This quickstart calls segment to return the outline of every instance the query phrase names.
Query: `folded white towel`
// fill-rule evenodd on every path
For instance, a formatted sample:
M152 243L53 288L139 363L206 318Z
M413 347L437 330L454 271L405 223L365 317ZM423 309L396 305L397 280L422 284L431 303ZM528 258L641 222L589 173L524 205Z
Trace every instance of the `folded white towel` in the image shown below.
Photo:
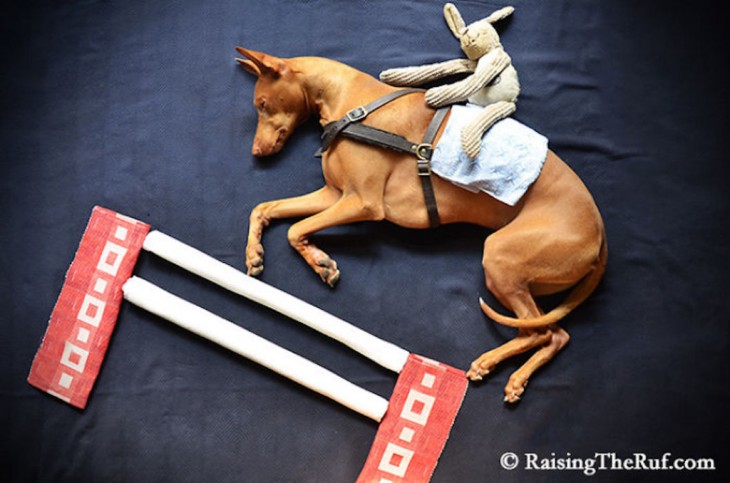
M510 117L496 123L487 131L482 140L480 155L472 161L463 151L460 139L461 130L471 119L483 110L482 106L468 105L454 105L443 135L436 147L431 161L432 169L436 174L472 192L482 191L511 206L517 203L529 187L539 176L547 154L548 146L548 139Z

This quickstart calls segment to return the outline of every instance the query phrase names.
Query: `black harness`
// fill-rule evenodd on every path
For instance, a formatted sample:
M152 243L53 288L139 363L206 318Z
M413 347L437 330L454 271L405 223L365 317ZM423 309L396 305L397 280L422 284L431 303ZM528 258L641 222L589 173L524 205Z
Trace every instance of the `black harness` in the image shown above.
M448 106L437 110L425 133L421 143L415 143L402 136L393 133L368 126L361 123L370 113L396 99L405 95L424 91L421 89L403 89L384 96L364 106L360 106L351 110L341 119L325 124L322 136L322 146L315 156L321 156L330 146L337 136L341 136L377 146L415 155L417 159L417 172L420 179L428 213L430 227L438 227L440 223L431 177L431 166L430 162L433 154L433 141L448 112Z

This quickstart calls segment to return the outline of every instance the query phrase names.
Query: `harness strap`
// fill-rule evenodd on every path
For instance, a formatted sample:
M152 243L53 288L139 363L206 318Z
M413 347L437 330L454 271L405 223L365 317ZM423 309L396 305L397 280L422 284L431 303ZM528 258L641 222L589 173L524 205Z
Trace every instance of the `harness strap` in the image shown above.
M377 99L366 105L357 107L347 112L345 116L338 120L327 124L322 135L322 143L321 152L325 152L340 132L351 124L362 120L368 116L370 112L374 111L400 97L417 92L423 92L423 89L412 88L395 91Z
M422 185L429 221L429 225L433 228L438 227L440 223L434 191L431 179L431 167L430 163L433 153L433 141L449 110L448 106L437 110L428 126L421 143L417 144L399 135L359 123L354 123L347 126L340 132L341 136L380 147L415 155L417 159L417 172Z
M428 215L429 225L433 228L440 226L440 221L433 187L431 179L431 158L433 154L433 142L450 108L446 107L438 109L428 126L421 143L417 144L400 135L365 125L360 122L367 117L369 113L404 95L424 91L420 89L403 89L384 96L364 106L360 106L349 111L343 118L325 125L322 137L322 146L315 155L319 157L326 151L338 135L377 146L415 155L417 159L417 172L421 183Z
M424 135L422 142L416 150L418 173L421 182L427 209L429 219L429 223L432 228L440 226L440 218L438 212L435 196L431 179L431 166L430 162L433 154L433 141L449 110L448 106L437 110Z
M359 123L354 123L343 129L340 134L341 136L380 147L415 155L416 151L417 145L402 136L386 131Z

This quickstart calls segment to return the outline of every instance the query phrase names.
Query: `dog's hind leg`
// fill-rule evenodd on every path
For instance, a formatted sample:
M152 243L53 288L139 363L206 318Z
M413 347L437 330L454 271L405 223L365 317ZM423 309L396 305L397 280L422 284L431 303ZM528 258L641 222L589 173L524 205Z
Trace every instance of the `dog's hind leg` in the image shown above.
M543 345L549 342L551 338L551 332L543 329L529 329L527 330L520 330L518 336L504 344L483 354L472 363L467 375L471 380L478 381L491 372L497 364L514 356Z
M505 388L505 401L513 403L519 401L520 398L530 377L536 370L549 361L569 342L570 337L568 333L560 327L554 326L549 328L549 342L547 343L532 355L528 361L512 374Z
M506 308L514 312L518 319L536 319L544 314L535 301L527 275L536 271L527 263L524 255L530 251L515 250L515 247L535 246L523 240L497 232L485 241L483 264L488 289ZM519 399L530 376L541 366L548 362L567 342L569 338L566 332L554 325L544 327L519 329L517 337L497 348L485 353L473 362L467 375L473 380L479 380L493 369L499 363L515 355L539 348L525 364L512 375L505 389L506 401L515 402Z
M545 345L550 343L552 338L551 328L545 328L538 328L520 329L516 337L504 344L483 354L472 363L467 375L471 379L476 381L481 379L492 371L497 364L514 356ZM491 292L499 299L501 303L512 310L520 318L529 319L538 317L544 313L536 304L528 288L515 288L509 292L498 289L494 282L490 280L489 286Z
M552 337L551 332L548 328L538 328L536 329L520 329L517 337L498 347L483 354L472 363L467 375L471 379L476 381L481 379L492 371L497 364L514 356L549 343ZM542 310L538 307L525 284L505 276L495 275L496 265L489 264L485 256L485 272L489 289L505 307L510 308L519 318L535 318L543 314ZM501 273L515 273L511 269Z

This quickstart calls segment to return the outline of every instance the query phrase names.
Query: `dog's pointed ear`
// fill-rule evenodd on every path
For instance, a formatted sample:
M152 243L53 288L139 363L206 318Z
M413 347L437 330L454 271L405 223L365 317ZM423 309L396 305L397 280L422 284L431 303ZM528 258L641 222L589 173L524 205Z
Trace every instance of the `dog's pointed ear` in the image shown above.
M235 50L247 59L236 58L236 61L247 71L258 77L267 76L278 78L284 71L286 66L283 59L268 55L263 53L240 47L236 47Z
M234 59L248 72L256 76L257 77L261 77L261 72L255 63L249 60L238 58Z
M237 62L241 65L243 69L257 77L261 77L261 71L257 65L252 61L247 59L239 58L235 58L236 62ZM244 55L248 52L244 49L240 47L235 47L236 51Z

